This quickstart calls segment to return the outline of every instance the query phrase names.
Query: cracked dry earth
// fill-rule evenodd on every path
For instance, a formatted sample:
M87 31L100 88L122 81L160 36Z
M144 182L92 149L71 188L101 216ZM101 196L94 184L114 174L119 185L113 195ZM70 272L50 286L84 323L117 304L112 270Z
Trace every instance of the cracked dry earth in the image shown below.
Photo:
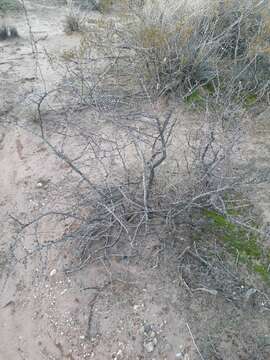
M210 293L191 294L181 282L176 259L186 246L185 241L172 249L158 232L148 235L143 256L136 258L125 256L114 256L108 264L99 260L78 272L68 273L62 271L69 258L68 249L63 248L61 252L54 248L30 254L16 264L9 261L9 247L16 241L18 258L37 241L43 242L52 240L62 235L65 230L53 219L44 219L39 228L39 239L35 235L36 228L32 228L16 240L17 222L13 218L21 219L34 217L41 211L47 210L58 201L65 201L55 189L62 179L69 174L69 170L41 141L25 130L0 124L0 297L0 360L16 360L67 359L74 360L89 359L104 360L108 359L191 360L205 359L248 360L270 359L269 312L260 304L252 305L236 304L222 296L214 296ZM5 109L13 108L22 117L30 116L21 104L41 85L37 78L25 18L18 14L15 19L21 38L0 43L0 77L1 115L4 119ZM64 10L52 3L27 2L32 29L39 42L39 60L49 89L59 80L49 64L47 53L59 54L62 50L71 48L79 42L79 35L66 36L63 32L62 21ZM270 129L267 118L257 126L248 142L249 150L245 155L256 164L269 165L269 139L265 139ZM269 187L259 190L256 195L266 222L269 221Z

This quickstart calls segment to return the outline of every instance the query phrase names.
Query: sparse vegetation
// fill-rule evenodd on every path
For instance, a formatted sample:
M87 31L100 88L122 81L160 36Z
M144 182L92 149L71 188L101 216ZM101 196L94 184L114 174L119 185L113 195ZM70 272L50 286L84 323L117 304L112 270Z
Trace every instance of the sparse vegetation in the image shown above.
M210 324L219 305L224 321L224 308L234 319L236 310L244 317L246 309L257 316L270 309L270 301L267 288L270 283L270 252L264 240L269 237L251 200L259 186L269 186L269 167L263 166L265 154L256 165L251 153L255 150L246 144L257 104L270 105L270 18L268 1L247 0L244 5L240 0L209 1L195 11L195 5L173 0L119 1L68 1L64 29L67 34L79 32L78 36L68 38L62 33L66 48L51 54L46 50L47 59L40 55L40 42L47 38L35 38L26 10L35 69L35 77L24 77L23 84L38 80L26 96L28 109L34 106L35 121L14 110L6 122L14 124L37 138L39 149L33 156L48 149L57 159L51 182L40 177L36 186L31 188L40 203L33 200L33 218L29 219L21 208L22 219L8 213L18 232L11 242L8 258L12 272L18 263L27 267L27 260L41 253L46 267L57 261L57 268L45 273L53 287L54 280L62 270L68 275L100 262L110 280L99 287L86 284L85 290L98 291L90 305L87 334L79 339L91 342L90 357L96 344L91 333L94 302L114 282L110 267L115 261L121 273L126 263L141 270L140 266L166 273L166 286L183 286L181 294L175 292L175 300L187 296L186 307L193 313L190 304L198 294L205 293L196 304L200 315L203 301L206 308L214 303ZM196 338L187 323L188 333L200 358L238 359L216 350L224 334L218 334L214 345ZM52 88L51 72L48 84L43 73L48 64L58 75L56 85ZM4 26L0 32L2 40L18 36L15 28ZM28 160L27 154L18 140L15 147L24 167ZM243 358L257 358L253 350L245 348ZM100 10L89 19L85 17L86 9ZM132 299L131 304L137 319L141 311ZM215 318L212 330L216 336L220 325ZM40 215L34 212L39 205L44 210ZM142 290L144 302L150 287ZM49 250L57 251L57 256L49 257ZM19 183L22 188L29 186L26 180ZM71 279L64 291L69 291L73 283ZM252 346L257 340L251 329ZM26 247L24 241L29 235L32 239ZM4 256L0 270L7 266ZM126 290L126 281L120 282ZM52 189L51 199L47 194ZM233 324L239 330L240 324Z
M231 160L235 155L236 149L243 133L247 110L259 100L268 100L270 76L259 78L264 65L259 62L260 54L257 50L251 55L255 42L265 42L266 22L265 18L266 4L251 2L242 7L238 1L231 0L222 5L215 0L199 14L194 16L189 6L172 7L163 5L162 1L153 3L149 0L143 8L139 7L135 14L131 13L113 20L99 20L88 30L84 32L79 50L63 54L69 79L69 90L78 106L87 106L114 121L118 119L119 132L126 128L127 134L133 141L142 161L142 171L136 178L136 188L123 186L121 178L121 184L127 191L126 197L121 196L125 210L125 197L144 205L140 215L136 209L136 217L143 224L156 216L162 219L169 227L188 223L194 212L204 209L210 217L215 215L215 225L223 225L223 239L227 246L243 253L255 250L257 242L252 237L245 242L246 232L238 230L249 221L249 214L240 219L240 228L226 220L227 210L225 198L232 189L241 191L242 187L254 184L254 177L257 184L265 181L265 175L236 170ZM180 169L170 180L171 188L161 187L167 178L162 169L171 167L169 144L177 142L174 132L177 121L170 106L163 112L157 113L155 109L157 103L162 98L168 98L171 102L180 101L203 111L205 124L188 138L187 170ZM123 119L144 124L144 130L137 135ZM115 209L117 218L121 224L125 223L126 212L122 213ZM89 244L82 244L82 252L87 258ZM129 205L129 216L133 217L132 210ZM135 201L133 191L140 199ZM92 49L96 50L98 55L92 53ZM105 219L109 214L105 210ZM100 203L105 201L102 196Z

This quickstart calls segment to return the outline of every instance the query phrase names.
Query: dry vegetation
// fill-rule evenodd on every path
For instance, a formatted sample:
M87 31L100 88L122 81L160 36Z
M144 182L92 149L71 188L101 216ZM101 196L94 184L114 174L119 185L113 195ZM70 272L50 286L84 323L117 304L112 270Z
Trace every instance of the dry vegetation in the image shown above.
M68 246L73 258L64 270L68 273L80 270L99 259L108 259L115 251L128 248L141 253L149 234L155 231L171 242L173 248L183 251L177 258L183 284L192 292L196 288L216 295L219 290L210 289L211 285L227 294L240 286L242 273L249 279L255 279L259 294L267 299L265 292L270 280L269 263L269 250L264 245L269 236L248 196L249 190L269 182L269 169L260 169L240 162L241 144L250 126L253 112L268 108L270 99L270 10L268 1L213 0L195 10L184 2L147 0L143 3L112 1L68 3L64 31L69 34L79 32L81 37L80 46L64 52L60 58L50 57L51 65L64 74L62 82L53 90L44 89L35 103L37 124L33 125L15 118L17 125L35 134L74 174L64 180L59 191L72 202L68 208L52 209L31 220L13 217L18 227L19 237L47 217L69 225L64 235L42 244L38 242L17 259L17 239L10 248L13 261L24 261L26 257L49 248ZM197 122L182 132L184 118L181 108L188 114L196 115ZM189 258L200 264L186 281L185 272ZM18 35L15 29L4 27L0 29L0 40ZM93 131L91 127L92 118L111 131L106 137L101 131ZM88 21L85 11L88 6L100 13L94 20ZM223 269L229 267L236 274L232 279ZM70 189L76 177L76 196ZM112 171L111 158L117 165L117 171ZM187 241L184 248L180 247L183 235ZM211 268L214 273L213 278L206 280ZM55 98L62 105L54 107ZM209 282L209 289L199 284ZM95 176L90 170L95 166ZM92 114L85 117L77 114ZM66 150L67 144L73 149Z
M102 18L84 27L80 48L64 54L60 64L65 70L65 81L63 86L41 96L38 105L40 136L44 141L81 179L85 187L75 208L62 214L66 222L66 217L76 218L76 230L63 238L76 243L76 254L79 259L78 268L84 266L98 254L114 247L124 239L133 243L137 237L153 226L163 226L166 232L177 232L186 227L193 229L189 235L208 224L210 233L223 226L227 237L238 237L237 242L230 238L227 244L230 250L244 258L253 270L257 269L265 279L268 275L268 259L258 254L260 239L267 235L260 228L252 213L252 206L246 212L246 200L239 195L237 209L232 208L233 195L246 193L247 189L267 182L269 172L236 166L235 160L239 155L237 150L248 125L248 114L251 108L258 104L263 108L269 104L270 76L268 75L270 60L268 49L269 35L269 10L267 2L248 1L245 5L236 0L223 2L213 1L196 13L185 4L168 3L147 1L143 6L126 5L126 11ZM101 115L114 125L127 141L126 146L116 139L113 143L88 130L87 122L75 123L70 119L70 113L83 110L90 109L96 117ZM51 143L49 134L54 126L59 132L68 130L80 137L84 147L75 155L76 161ZM54 92L69 99L69 106L64 108L65 120L47 124L42 115L42 103ZM202 113L199 127L188 132L186 140L178 138L178 129L181 118L178 114L178 103L198 109ZM81 14L72 1L68 3L69 13L66 19L66 32L80 31ZM111 175L107 163L100 160L98 154L109 144L114 157L120 165L119 176ZM99 182L90 179L85 173L83 164L91 158L95 158L101 164L97 169ZM138 172L132 171L132 165L126 159L125 146L131 147L137 162ZM184 149L184 159L177 158L176 153L180 140ZM166 106L161 108L160 103L165 99ZM255 247L255 256L249 247ZM22 227L33 225L32 221Z

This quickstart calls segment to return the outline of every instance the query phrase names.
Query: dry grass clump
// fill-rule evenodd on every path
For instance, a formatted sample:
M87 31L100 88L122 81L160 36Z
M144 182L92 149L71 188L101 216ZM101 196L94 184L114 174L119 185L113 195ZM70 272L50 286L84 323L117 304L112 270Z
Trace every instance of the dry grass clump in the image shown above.
M76 16L70 14L66 16L65 20L65 24L64 31L68 34L70 34L74 32L79 32L80 30L80 19Z
M174 1L165 2L148 0L143 6L108 21L101 20L85 34L79 55L82 66L79 73L84 73L84 86L96 92L88 91L89 97L102 98L102 102L107 101L119 104L127 103L132 98L134 102L145 99L145 92L152 102L159 97L168 95L182 99L188 99L199 91L204 98L221 99L220 94L242 103L251 97L257 100L269 97L270 62L269 49L269 10L265 1L258 5L253 1L247 2L244 7L238 0L230 0L223 2L215 0L203 8L192 9L183 1L176 6ZM94 60L91 53L93 47L98 48L100 61ZM110 94L106 101L106 93ZM108 69L100 76L104 69Z
M208 84L216 75L214 64L217 62L215 44L211 42L209 36L205 31L201 31L200 25L189 12L174 13L169 16L156 15L152 19L150 16L151 11L147 11L138 16L137 22L132 25L126 33L125 38L122 30L121 37L125 39L126 46L136 51L134 62L136 62L138 69L138 73L142 74L144 83L147 87L149 94L156 96L166 95L170 93L183 97L191 92L199 86Z
M75 6L73 0L69 0L71 1L68 1L68 12L65 18L64 29L65 33L69 34L81 31L83 26L83 19L79 8Z
M141 8L143 5L144 1L142 0L98 0L96 9L102 13L107 13L113 10L115 10L119 12L123 12L136 9L137 8Z
M129 9L133 9L138 6L142 6L143 4L143 0L74 0L76 6L83 10L94 11L98 11L102 13L107 13L113 11L111 10L125 11Z
M209 19L210 28L214 35L214 39L218 39L219 43L219 50L222 55L223 62L219 67L219 73L223 72L224 80L231 83L234 95L253 96L260 98L269 96L269 84L270 74L269 70L270 60L269 46L270 32L270 11L268 1L256 1L252 0L244 2L237 0L229 0L223 2L219 1L214 14Z
M146 74L145 78L153 81L149 89L152 94L156 86L158 96L171 92L175 95L184 97L199 88L210 85L211 89L219 87L218 91L228 92L227 84L230 84L230 96L246 95L250 92L261 97L269 93L269 83L270 75L269 71L270 59L269 53L270 25L270 14L267 2L248 1L244 3L237 0L229 0L225 2L213 1L209 7L192 14L188 7L174 10L155 7L151 4L145 7L143 12L139 14L137 24L125 30L124 37L130 47L135 50L138 63L142 64L141 73Z
M5 24L4 24L0 26L0 40L5 40L19 37L18 31L17 31L16 27L12 26L9 26Z

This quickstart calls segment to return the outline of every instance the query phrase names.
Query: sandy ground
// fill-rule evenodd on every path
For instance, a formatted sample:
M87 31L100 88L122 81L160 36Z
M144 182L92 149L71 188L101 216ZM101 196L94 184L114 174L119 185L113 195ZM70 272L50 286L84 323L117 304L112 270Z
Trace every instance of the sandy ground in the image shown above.
M1 221L0 240L0 360L83 359L149 359L153 360L194 359L266 360L270 358L269 311L265 309L261 296L255 305L247 305L242 297L243 288L238 284L235 288L237 300L202 292L191 294L182 283L177 266L177 258L188 243L185 239L173 249L171 239L164 239L158 231L147 238L144 254L137 258L116 254L109 263L101 260L78 272L68 273L63 271L69 259L69 248L63 248L60 254L57 249L45 249L41 252L28 254L36 240L42 243L55 239L65 231L53 218L45 219L40 226L37 240L35 228L31 228L17 237L18 224L12 217L19 219L29 219L59 203L66 202L58 186L62 179L69 174L69 169L39 139L21 128L4 126L4 120L0 130L0 217ZM0 75L1 117L6 120L5 111L11 109L31 123L33 114L25 104L31 104L31 100L43 83L38 79L24 16L17 16L16 22L21 38L0 43ZM66 36L63 32L64 9L46 4L34 4L27 3L32 30L38 40L39 60L49 91L62 77L51 68L47 54L58 54L65 49L69 49L79 43L79 35ZM249 150L245 157L258 166L269 166L269 140L265 140L270 130L267 115L259 123L249 141ZM270 188L266 187L255 194L266 225L270 218ZM16 242L16 256L22 260L16 264L10 262L8 249ZM93 121L93 127L99 126Z

